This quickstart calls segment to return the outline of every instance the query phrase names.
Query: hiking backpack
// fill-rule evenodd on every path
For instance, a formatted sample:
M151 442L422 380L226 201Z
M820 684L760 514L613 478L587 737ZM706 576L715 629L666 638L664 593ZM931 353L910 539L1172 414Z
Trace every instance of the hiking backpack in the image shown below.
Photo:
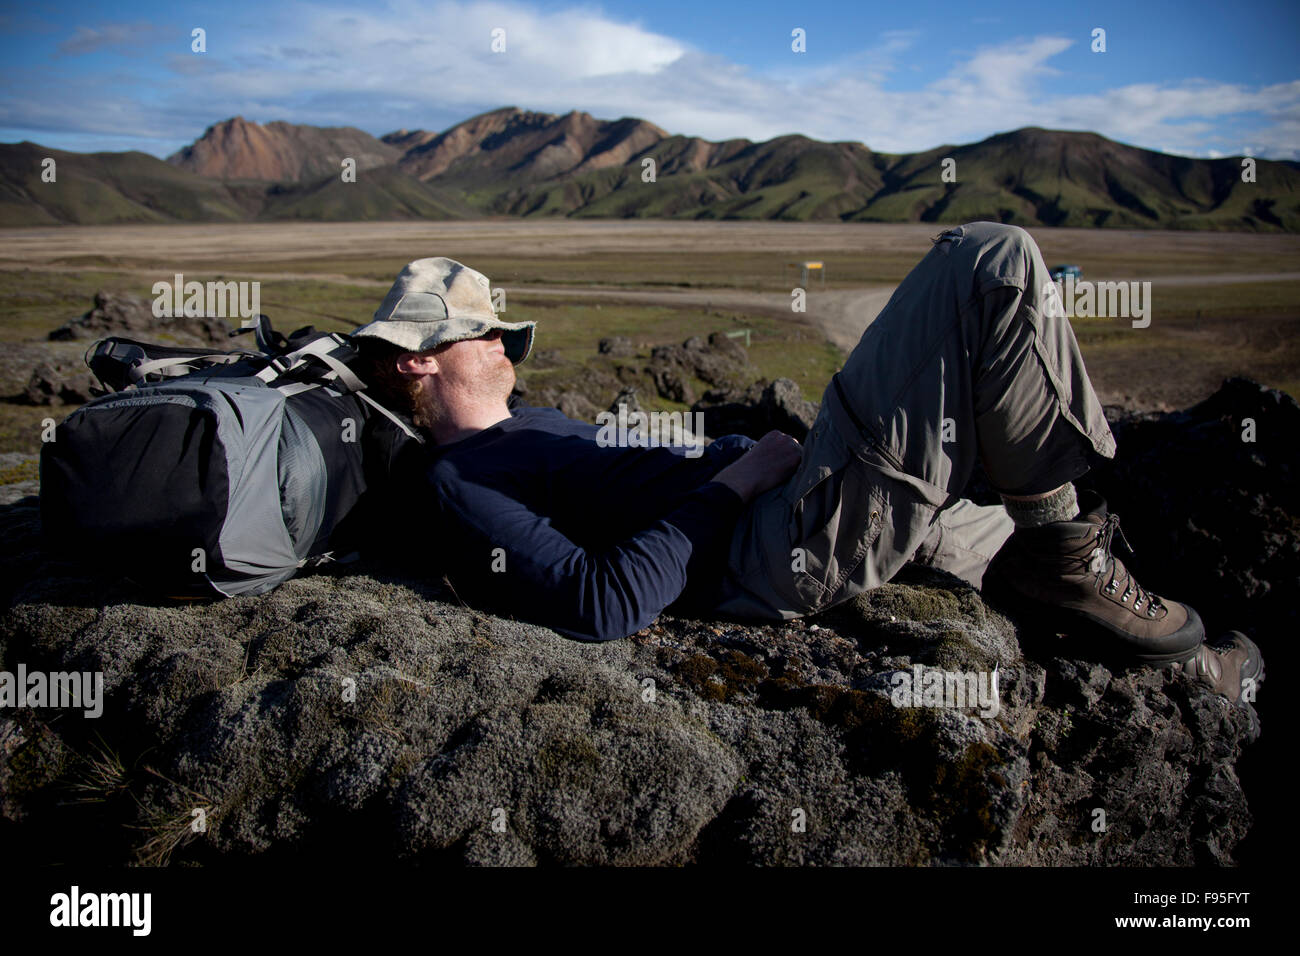
M369 523L365 515L421 439L409 424L363 393L364 384L348 366L357 351L341 336L305 328L285 339L260 315L254 328L258 350L183 349L112 337L94 343L85 360L108 393L73 412L43 446L40 461L42 526L48 549L67 558L118 561L130 580L171 597L192 598L265 593L305 568L341 558L358 548Z

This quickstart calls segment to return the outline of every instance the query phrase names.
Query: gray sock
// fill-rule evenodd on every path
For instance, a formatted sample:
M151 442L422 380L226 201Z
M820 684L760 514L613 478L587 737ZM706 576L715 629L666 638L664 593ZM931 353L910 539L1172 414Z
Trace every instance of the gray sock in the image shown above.
M1072 520L1079 514L1075 488L1072 483L1066 483L1062 488L1045 498L1033 501L1013 500L1002 495L1002 502L1017 528L1032 528L1055 522Z

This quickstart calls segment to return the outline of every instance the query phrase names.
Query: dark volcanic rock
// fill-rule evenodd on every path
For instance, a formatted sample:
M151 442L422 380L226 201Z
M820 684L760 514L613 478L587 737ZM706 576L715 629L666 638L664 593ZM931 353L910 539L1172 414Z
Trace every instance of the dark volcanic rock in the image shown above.
M563 414L578 421L589 422L594 422L596 416L600 411L595 404L578 391L566 391L560 395L555 405Z
M682 369L678 366L672 365L658 365L651 368L651 373L657 393L662 397L670 401L689 404L695 401L695 393Z
M761 401L761 410L772 428L783 431L802 441L815 423L820 404L802 398L800 387L790 379L782 378L776 380L765 388Z
M770 383L757 383L744 390L734 388L710 390L691 410L703 413L706 433L712 437L728 434L742 434L757 439L772 429L783 431L803 442L816 419L820 404L802 398L800 387L793 380L782 378Z
M729 434L743 434L756 439L769 430L763 427L765 422L759 412L766 381L759 381L743 389L734 387L710 389L702 398L693 405L691 411L704 414L705 433L714 438Z
M150 304L134 295L101 290L95 294L93 308L79 318L71 320L48 334L50 340L96 339L112 335L124 335L128 337L162 337L180 344L210 347L230 343L230 326L222 319L205 316L154 317Z
M35 405L49 405L58 403L81 404L89 401L101 391L92 375L84 370L84 365L79 369L62 364L43 362L35 367L23 393L23 398L27 403Z
M614 336L601 339L598 344L598 353L615 357L623 357L636 355L636 348L631 339L623 336Z
M528 358L528 365L537 370L552 369L562 367L569 363L558 350L550 349L535 349Z
M697 336L689 339L681 345L666 345L653 347L647 371L654 382L659 395L667 400L689 404L695 402L695 392L690 383L693 378L715 387L734 387L753 378L754 369L748 364L747 354L742 346L719 333L712 333L707 341Z
M743 367L748 365L748 353L745 347L741 345L738 339L728 337L725 333L719 332L710 333L707 343L710 350L725 361L737 366Z
M624 414L629 415L643 410L635 387L624 387L610 404L608 411L618 415L621 408L625 410Z

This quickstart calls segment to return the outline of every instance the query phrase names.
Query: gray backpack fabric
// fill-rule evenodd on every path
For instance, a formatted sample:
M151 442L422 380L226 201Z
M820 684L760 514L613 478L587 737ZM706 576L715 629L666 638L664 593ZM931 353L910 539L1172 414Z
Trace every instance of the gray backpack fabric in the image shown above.
M67 557L102 560L105 554L121 555L133 581L176 598L211 597L265 593L302 569L336 559L359 540L357 511L368 493L382 493L383 469L367 468L367 455L392 462L397 446L421 440L409 424L361 393L364 385L346 365L356 353L343 337L304 330L281 343L277 355L268 325L259 330L260 352L183 351L112 338L95 344L86 360L107 389L122 389L88 403L59 425L41 455L43 529L48 548Z

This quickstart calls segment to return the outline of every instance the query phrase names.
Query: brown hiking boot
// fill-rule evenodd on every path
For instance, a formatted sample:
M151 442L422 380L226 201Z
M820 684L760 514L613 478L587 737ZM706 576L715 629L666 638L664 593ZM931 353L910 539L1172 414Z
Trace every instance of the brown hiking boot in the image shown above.
M1112 554L1112 539L1119 526L1119 516L1109 514L1104 500L1094 492L1080 494L1080 515L1071 521L1056 522L1037 528L1017 528L990 564L984 579L1012 608L1052 629L1099 642L1097 650L1117 654L1124 659L1151 664L1166 664L1183 661L1194 655L1204 638L1204 627L1197 613L1189 606L1161 599L1140 586L1122 562Z
M1214 641L1201 644L1190 658L1172 664L1174 670L1183 672L1234 703L1250 703L1254 695L1245 691L1254 691L1263 682L1264 668L1262 655L1256 644L1240 632L1233 631Z

